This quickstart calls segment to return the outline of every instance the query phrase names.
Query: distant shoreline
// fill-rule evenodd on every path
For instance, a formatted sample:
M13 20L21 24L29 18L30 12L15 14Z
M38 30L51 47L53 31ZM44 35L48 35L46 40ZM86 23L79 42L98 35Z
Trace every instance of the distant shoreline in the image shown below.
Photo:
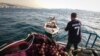
M92 11L84 10L76 9L72 9L64 8L66 9L59 8L55 9L43 8L34 8L25 6L17 5L6 3L0 3L0 9L42 9L55 10L70 10L75 11L79 11L92 12L96 12L96 11ZM97 13L98 13L98 12L97 12ZM99 13L100 13L100 12L99 12Z

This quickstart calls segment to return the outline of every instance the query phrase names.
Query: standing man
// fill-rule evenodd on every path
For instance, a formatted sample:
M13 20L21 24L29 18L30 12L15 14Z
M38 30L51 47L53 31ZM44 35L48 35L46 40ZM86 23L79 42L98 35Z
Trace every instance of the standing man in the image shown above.
M68 31L68 42L66 47L66 51L69 52L72 45L74 46L74 50L77 50L78 48L78 44L80 43L81 39L81 22L80 21L75 18L77 18L77 14L75 13L71 13L71 21L69 21L66 28L65 27L65 31ZM75 55L76 55L76 54L75 53Z

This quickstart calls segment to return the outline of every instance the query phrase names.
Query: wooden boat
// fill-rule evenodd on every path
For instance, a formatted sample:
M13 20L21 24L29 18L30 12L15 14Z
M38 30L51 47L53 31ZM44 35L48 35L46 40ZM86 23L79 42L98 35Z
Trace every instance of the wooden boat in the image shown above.
M51 20L53 21L50 21L44 24L46 25L44 27L47 32L51 34L55 34L58 33L59 29L59 27L57 25L55 20Z

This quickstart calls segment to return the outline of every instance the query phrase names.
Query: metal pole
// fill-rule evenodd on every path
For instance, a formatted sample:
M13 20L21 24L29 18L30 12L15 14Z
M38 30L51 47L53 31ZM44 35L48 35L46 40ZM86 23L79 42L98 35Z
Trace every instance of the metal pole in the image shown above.
M96 34L96 38L95 38L93 43L91 47L92 49L96 41L98 36Z
M89 37L86 43L85 47L87 47L89 41L92 34L91 32L89 36Z

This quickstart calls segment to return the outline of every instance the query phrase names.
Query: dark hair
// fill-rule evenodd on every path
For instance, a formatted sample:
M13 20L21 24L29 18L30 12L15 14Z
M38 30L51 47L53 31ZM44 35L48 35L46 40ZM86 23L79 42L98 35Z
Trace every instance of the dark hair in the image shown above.
M72 17L76 18L77 14L75 13L71 13L71 17Z

